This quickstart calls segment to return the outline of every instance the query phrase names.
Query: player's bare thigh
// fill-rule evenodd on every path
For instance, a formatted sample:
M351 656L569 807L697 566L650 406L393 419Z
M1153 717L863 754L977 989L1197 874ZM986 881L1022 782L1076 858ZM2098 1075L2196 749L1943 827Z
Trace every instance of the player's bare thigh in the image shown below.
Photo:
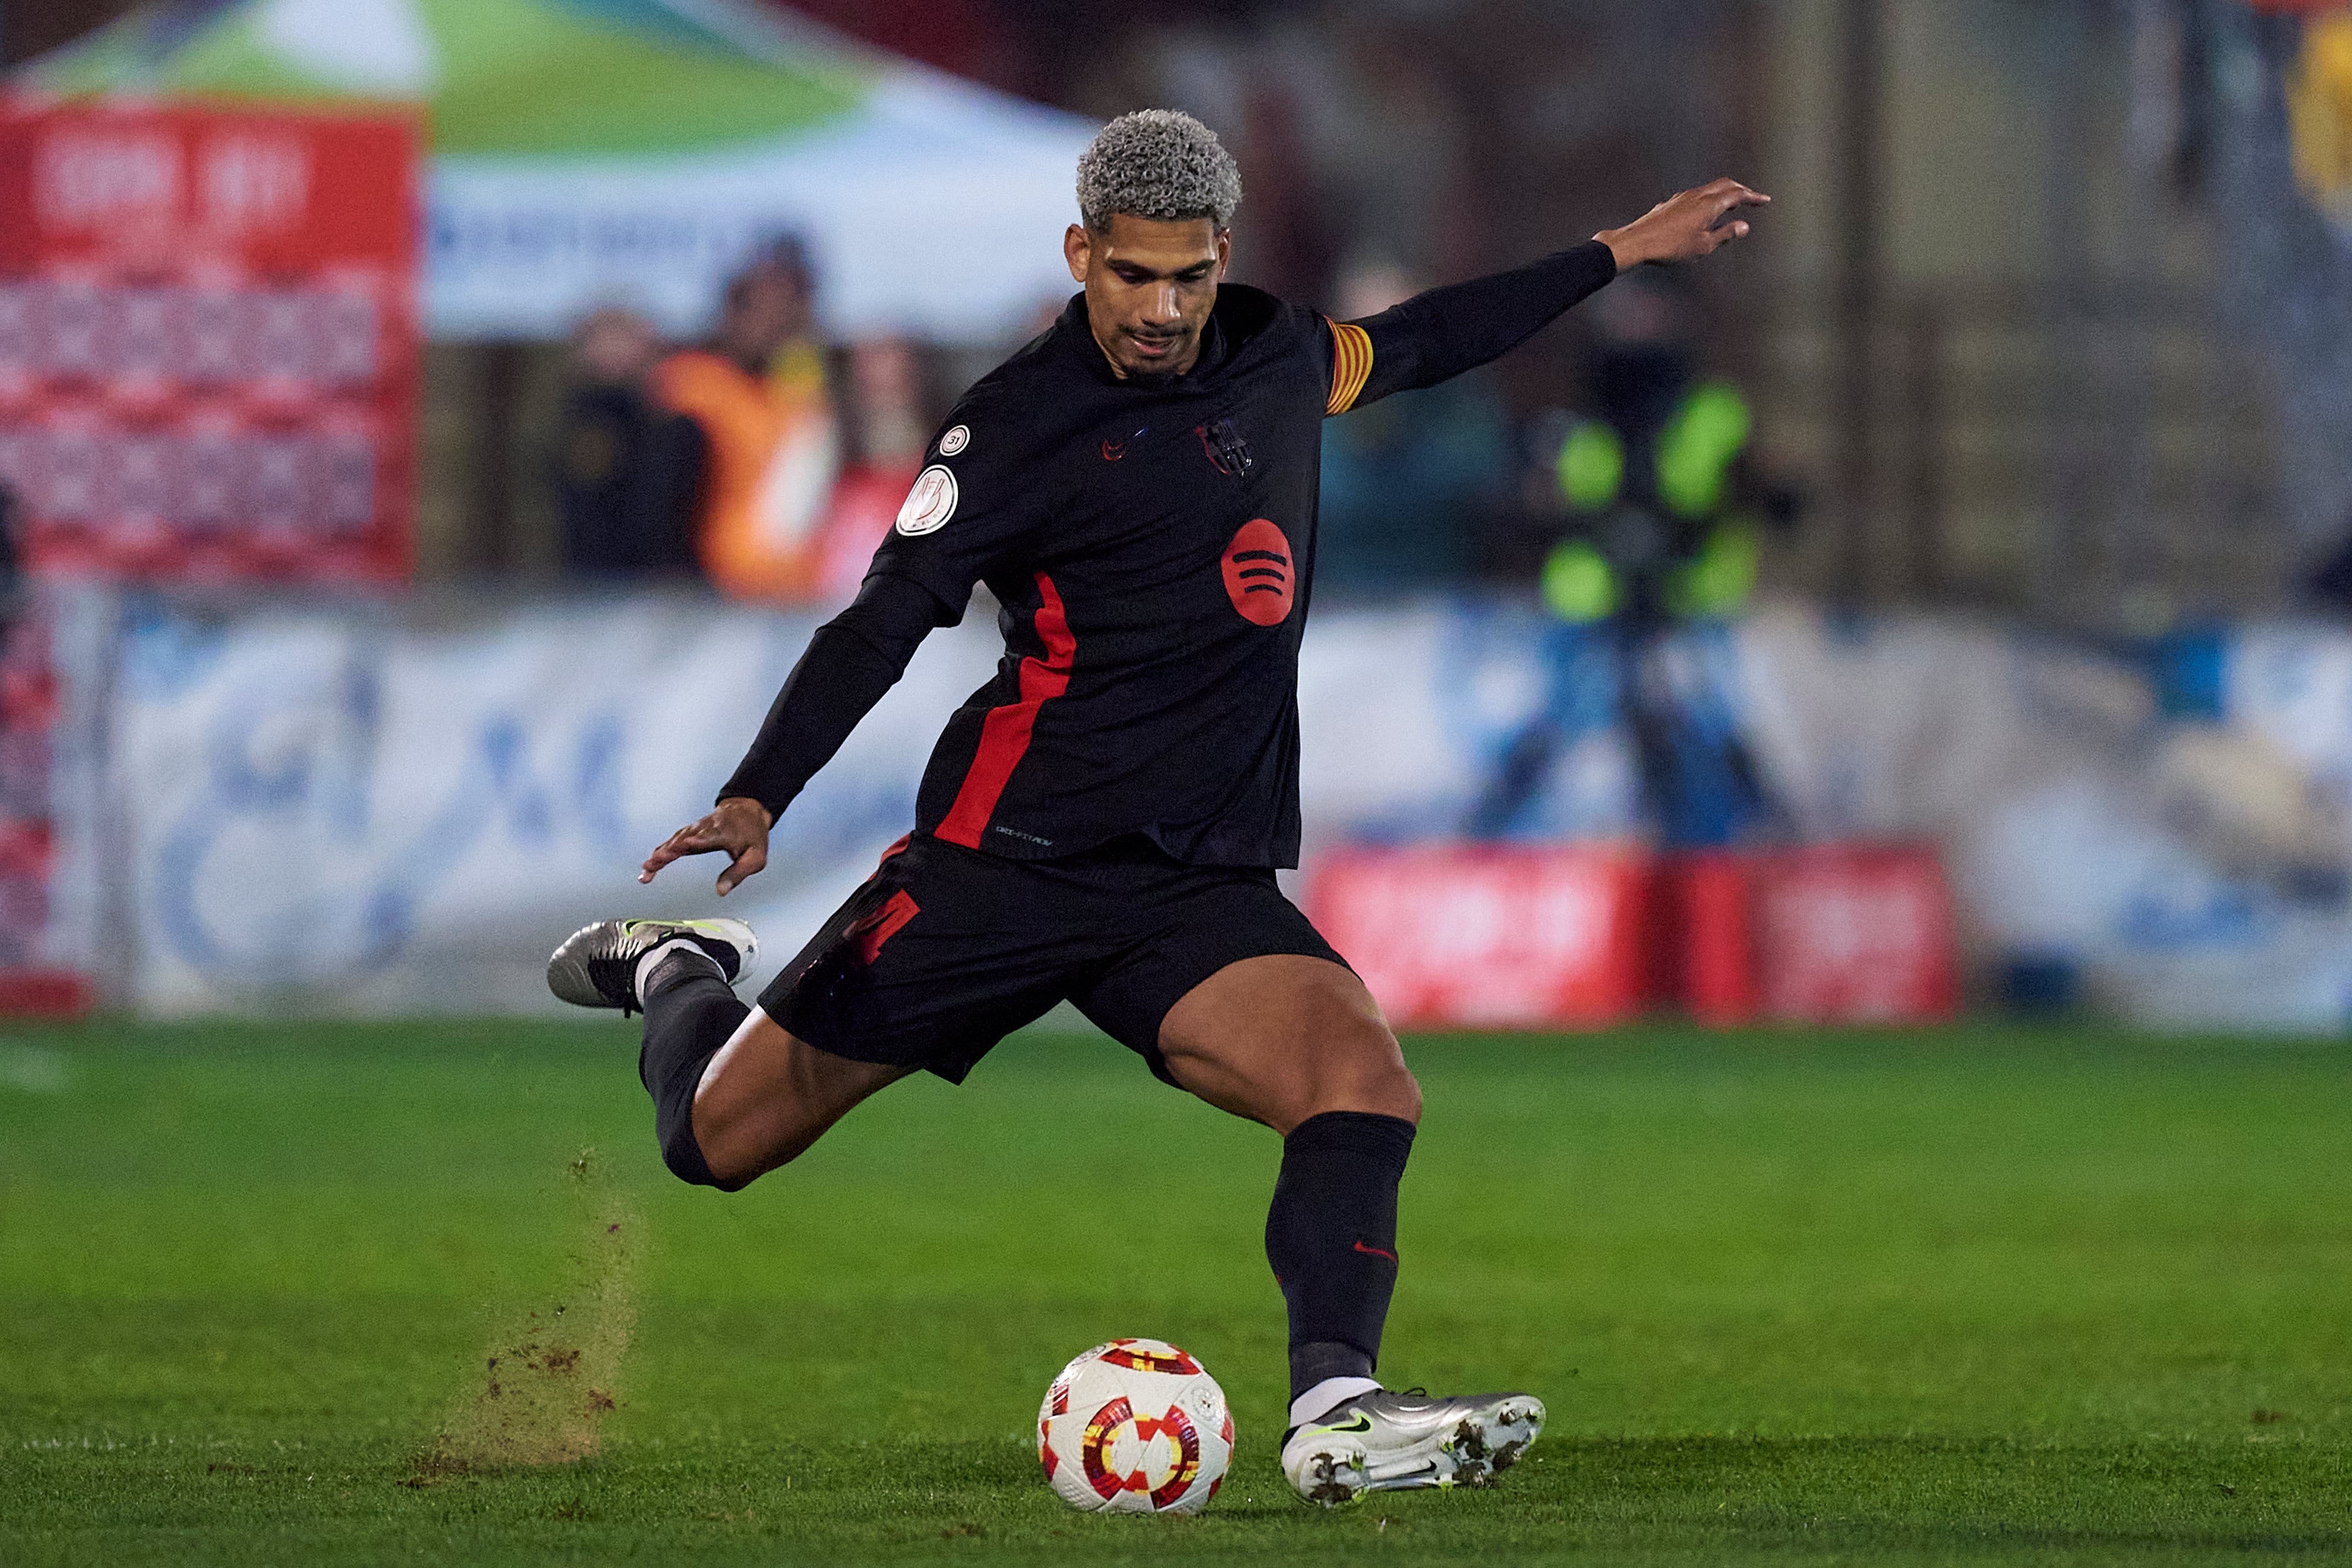
M1179 1084L1223 1110L1264 1123L1285 1134L1310 1116L1331 1111L1367 1112L1418 1122L1422 1097L1392 1032L1361 981L1343 966L1312 956L1268 954L1227 965L1180 998L1161 1024L1158 1044Z
M755 1007L711 1061L697 1090L692 1111L693 1132L712 1174L732 1188L797 1157L859 1102L912 1070L902 1066L862 1062L834 1055L796 1038Z

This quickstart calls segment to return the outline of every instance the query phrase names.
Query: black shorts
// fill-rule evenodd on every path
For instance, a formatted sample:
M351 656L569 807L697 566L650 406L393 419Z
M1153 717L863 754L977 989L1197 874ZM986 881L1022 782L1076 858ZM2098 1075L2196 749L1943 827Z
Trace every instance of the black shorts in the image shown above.
M848 1060L923 1068L957 1082L1005 1035L1034 1020L1065 998L1172 1083L1157 1042L1161 1020L1177 1000L1216 971L1242 958L1297 954L1344 963L1264 869L1186 866L1142 839L1125 839L1068 859L1014 862L919 836L890 851L877 872L760 995L761 1009L799 1039Z

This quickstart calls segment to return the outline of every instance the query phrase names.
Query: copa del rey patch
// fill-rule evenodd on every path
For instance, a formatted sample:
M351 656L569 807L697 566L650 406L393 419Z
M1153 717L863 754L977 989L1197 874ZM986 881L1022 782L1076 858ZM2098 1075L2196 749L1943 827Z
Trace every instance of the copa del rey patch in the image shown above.
M959 497L957 482L952 472L943 465L932 465L919 474L898 514L895 525L897 532L911 537L930 534L944 526L953 515Z

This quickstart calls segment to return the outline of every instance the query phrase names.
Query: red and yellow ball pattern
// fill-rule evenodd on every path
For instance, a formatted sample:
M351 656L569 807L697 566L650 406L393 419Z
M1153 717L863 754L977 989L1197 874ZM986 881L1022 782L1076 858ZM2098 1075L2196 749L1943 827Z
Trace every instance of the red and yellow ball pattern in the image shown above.
M1073 1360L1051 1383L1039 1416L1039 1456L1048 1481L1067 1503L1084 1511L1198 1512L1213 1498L1230 1464L1234 1432L1222 1390L1197 1360L1178 1347L1150 1339L1126 1338L1094 1347Z

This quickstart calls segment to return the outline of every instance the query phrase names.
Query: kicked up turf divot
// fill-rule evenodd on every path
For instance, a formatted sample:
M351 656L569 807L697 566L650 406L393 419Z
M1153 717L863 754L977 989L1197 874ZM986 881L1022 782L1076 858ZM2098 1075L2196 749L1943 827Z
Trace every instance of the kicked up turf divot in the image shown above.
M572 1211L567 1220L577 1239L567 1278L556 1294L490 1342L478 1382L456 1400L405 1483L416 1487L467 1473L570 1464L597 1452L603 1418L616 1407L615 1386L635 1315L635 1278L643 1221L606 1178L592 1148L567 1163L564 1179Z

